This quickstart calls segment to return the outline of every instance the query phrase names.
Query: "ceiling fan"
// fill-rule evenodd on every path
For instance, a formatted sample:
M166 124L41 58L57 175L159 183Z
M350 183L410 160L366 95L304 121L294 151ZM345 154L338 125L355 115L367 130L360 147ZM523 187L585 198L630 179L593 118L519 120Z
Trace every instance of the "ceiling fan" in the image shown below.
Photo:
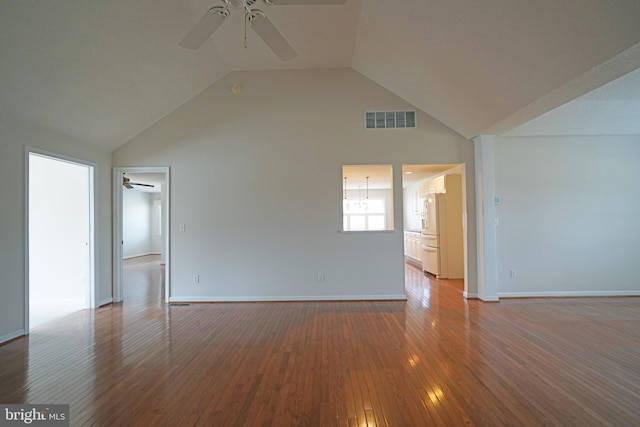
M132 186L156 187L154 185L142 183L131 182L130 179L123 174L123 186L128 189L133 189L134 187Z
M267 45L283 62L294 58L298 55L261 9L251 9L257 0L221 0L223 6L215 6L211 8L199 19L195 25L179 43L180 46L190 49L198 49L219 27L230 15L230 8L243 11L245 15L245 44L246 42L246 27L250 26ZM347 0L261 0L268 5L329 5L344 4Z

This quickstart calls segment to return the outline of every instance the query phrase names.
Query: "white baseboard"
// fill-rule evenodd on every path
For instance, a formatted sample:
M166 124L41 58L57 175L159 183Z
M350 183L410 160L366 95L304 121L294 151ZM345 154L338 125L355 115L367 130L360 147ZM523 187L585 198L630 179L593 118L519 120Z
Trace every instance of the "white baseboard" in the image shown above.
M306 301L370 301L393 300L407 300L406 295L401 295L356 295L316 296L263 296L259 297L251 296L219 296L205 297L199 296L187 297L170 297L169 303L202 303L225 302L283 302Z
M136 254L127 256L123 256L123 260L124 260L141 257L153 255L161 255L161 253L157 252L150 252L148 253Z
M636 296L640 296L640 291L561 291L557 292L499 292L499 298L529 298L560 297L617 297Z
M20 329L22 330L19 330L3 336L0 336L0 344L21 336L26 335L24 329Z
M499 302L499 297L497 296L493 296L481 295L477 293L470 293L466 291L463 292L463 297L466 299L478 299L484 302Z
M98 308L112 303L113 302L113 298L110 297L102 300L98 302Z

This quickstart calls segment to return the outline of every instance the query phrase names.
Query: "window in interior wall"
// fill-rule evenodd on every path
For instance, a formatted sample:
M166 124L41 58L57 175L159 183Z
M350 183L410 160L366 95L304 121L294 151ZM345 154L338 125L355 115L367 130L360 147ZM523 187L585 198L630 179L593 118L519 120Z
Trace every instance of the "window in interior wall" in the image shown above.
M343 231L362 231L393 230L394 226L393 213L393 174L391 165L343 165Z

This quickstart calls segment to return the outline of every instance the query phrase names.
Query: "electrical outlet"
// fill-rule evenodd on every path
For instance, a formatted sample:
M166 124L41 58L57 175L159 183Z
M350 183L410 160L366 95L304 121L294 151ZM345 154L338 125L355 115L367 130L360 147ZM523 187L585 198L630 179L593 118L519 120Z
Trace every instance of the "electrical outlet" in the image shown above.
M326 278L325 280L325 274L323 273L317 273L317 282L325 282Z
M510 276L510 278L516 278L517 276L517 271L515 269L511 269L509 272Z
M186 228L185 224L179 224L179 228L180 232L185 232Z
M199 276L200 275L197 274L193 275L193 283L199 283L200 279L199 280Z

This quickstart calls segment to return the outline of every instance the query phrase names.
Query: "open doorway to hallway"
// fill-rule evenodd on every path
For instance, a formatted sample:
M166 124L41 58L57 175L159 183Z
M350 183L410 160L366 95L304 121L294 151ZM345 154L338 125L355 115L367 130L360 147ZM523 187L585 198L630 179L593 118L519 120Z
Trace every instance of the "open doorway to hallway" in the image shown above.
M161 261L159 253L125 259L123 262L123 302L128 307L139 305L145 307L156 307L164 305L164 265Z
M417 268L431 278L441 280L456 280L463 285L463 292L467 289L466 203L465 169L463 164L412 164L403 166L402 174L403 180L403 207L404 249L405 262Z
M93 246L93 166L76 162L66 158L60 158L32 151L28 151L28 258L27 311L29 317L25 320L29 329L54 319L92 306L93 274L92 250Z
M169 280L170 259L169 248L169 206L170 194L169 167L127 167L129 168L114 168L114 275L115 283L114 302L122 302L129 293L125 291L125 277L122 270L132 263L128 261L138 258L142 261L152 259L162 271L164 301L168 302L170 285Z

